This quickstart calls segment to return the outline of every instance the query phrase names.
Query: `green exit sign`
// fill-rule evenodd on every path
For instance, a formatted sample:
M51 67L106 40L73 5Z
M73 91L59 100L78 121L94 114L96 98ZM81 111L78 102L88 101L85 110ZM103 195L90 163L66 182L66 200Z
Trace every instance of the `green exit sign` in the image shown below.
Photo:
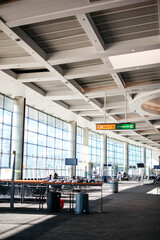
M114 124L116 125L115 128L116 129L124 129L122 130L129 129L135 129L135 123L124 123L120 124Z
M120 129L124 130L131 129L135 129L135 123L124 123L120 124L112 123L107 124L109 123L105 124L107 123L104 123L100 124L96 124L96 130L115 130L119 129L120 131Z

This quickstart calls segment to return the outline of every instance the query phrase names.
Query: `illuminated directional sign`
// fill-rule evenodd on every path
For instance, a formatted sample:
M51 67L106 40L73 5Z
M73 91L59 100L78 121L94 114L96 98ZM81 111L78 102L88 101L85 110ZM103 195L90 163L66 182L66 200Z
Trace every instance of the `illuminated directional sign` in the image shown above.
M100 124L96 124L96 130L122 130L120 129L124 130L131 129L135 129L135 123L130 123L114 124L107 124L104 123Z

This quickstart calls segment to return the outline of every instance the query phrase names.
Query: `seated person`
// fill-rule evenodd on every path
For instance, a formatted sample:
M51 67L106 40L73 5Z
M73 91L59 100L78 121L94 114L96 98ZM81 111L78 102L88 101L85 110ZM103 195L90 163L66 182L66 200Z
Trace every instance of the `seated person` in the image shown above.
M52 174L50 174L47 178L46 176L46 180L49 181L52 179Z

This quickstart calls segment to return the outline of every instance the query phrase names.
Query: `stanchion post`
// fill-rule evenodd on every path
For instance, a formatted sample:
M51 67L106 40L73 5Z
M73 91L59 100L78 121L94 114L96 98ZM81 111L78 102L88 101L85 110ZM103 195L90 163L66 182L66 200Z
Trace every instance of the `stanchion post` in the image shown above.
M103 202L102 204L103 198L103 191L102 193L103 189L101 184L101 212L103 212Z
M13 151L14 158L13 159L13 163L12 174L11 189L10 205L10 208L14 208L14 183L15 169L15 165L16 155L16 151Z

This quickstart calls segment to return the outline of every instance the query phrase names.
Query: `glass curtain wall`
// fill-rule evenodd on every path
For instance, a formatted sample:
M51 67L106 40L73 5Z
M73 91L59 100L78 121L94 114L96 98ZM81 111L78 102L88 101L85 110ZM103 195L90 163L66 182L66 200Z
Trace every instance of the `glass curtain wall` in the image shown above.
M138 180L139 177L141 172L141 171L142 170L137 168L137 163L144 163L143 155L142 154L143 148L135 145L129 144L128 145L128 164L129 168L128 173L132 179L133 180Z
M65 166L65 158L71 156L71 133L70 124L55 118L54 117L35 109L26 106L25 129L24 154L23 178L29 178L33 179L44 178L53 173L55 169L59 176L68 176L67 169Z
M117 172L123 172L124 170L124 142L118 141L114 139L108 138L107 139L107 164L111 165L112 166L108 167L108 176L117 176Z
M0 94L0 167L1 169L6 168L10 168L11 160L11 147L12 131L12 127L13 109L13 100L5 96Z
M147 149L146 147L145 152L145 163L146 167L145 165L146 169L146 176L149 176L151 174L152 162L152 150L151 149Z
M88 143L89 153L89 157L90 171L92 171L92 173L90 173L90 176L97 177L100 175L101 175L101 163L102 155L101 157L102 140L102 136L99 134L89 131L88 134Z
M71 138L72 133L70 124L31 107L27 106L26 108L25 125L24 157L23 168L23 178L44 178L56 170L59 176L64 176L69 177L69 167L65 165L65 158L72 157L71 148L72 143ZM89 131L87 139L89 143L85 145L86 155L84 158L84 129L77 126L76 147L76 156L78 159L77 176L84 176L86 169L84 172L84 166L91 162L89 169L90 173L94 176L101 174L102 152L102 135ZM14 100L1 94L0 95L0 171L11 168L11 160L12 130L13 110ZM107 138L107 164L117 165L117 171L121 172L125 170L123 168L124 162L124 143L115 139ZM128 143L128 166L138 168L136 164L144 161L142 152L143 148ZM145 155L146 175L149 177L152 165L152 150L145 148ZM133 172L133 168L128 169ZM3 177L1 173L1 178Z
M78 165L76 167L76 176L80 176L84 177L83 168L83 146L84 136L84 132L83 128L77 127L76 143L76 158L78 158Z
M142 149L144 148L130 144L128 144L128 165L131 167L136 167L137 169L137 163L144 163L144 161L142 157Z

